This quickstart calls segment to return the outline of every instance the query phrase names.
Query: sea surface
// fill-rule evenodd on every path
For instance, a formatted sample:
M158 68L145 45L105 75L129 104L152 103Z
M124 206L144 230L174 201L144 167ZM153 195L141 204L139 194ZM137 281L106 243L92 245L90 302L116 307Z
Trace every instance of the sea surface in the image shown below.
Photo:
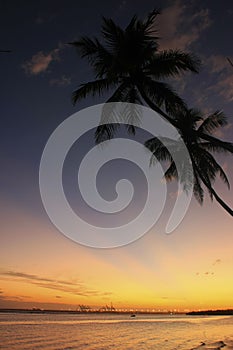
M128 349L137 350L151 349L156 350L176 350L191 349L201 344L201 342L208 342L233 340L233 316L201 316L169 315L137 315L134 319L127 315L95 314L78 315L70 314L38 314L0 313L0 349L19 350L33 349L60 350L86 349L97 350L107 350L111 349L124 350Z

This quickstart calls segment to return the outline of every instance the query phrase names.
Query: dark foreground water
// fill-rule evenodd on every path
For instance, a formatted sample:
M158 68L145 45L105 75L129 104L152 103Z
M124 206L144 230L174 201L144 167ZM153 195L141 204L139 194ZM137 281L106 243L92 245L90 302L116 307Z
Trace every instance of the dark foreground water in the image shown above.
M0 349L19 350L33 349L60 350L82 349L101 350L107 350L111 349L124 350L128 349L137 350L149 349L158 350L176 350L190 349L199 345L203 342L208 343L221 340L227 342L233 340L233 316L170 316L140 315L132 318L128 315L109 315L93 314L89 315L53 314L5 314L0 314ZM226 345L225 349L230 348Z

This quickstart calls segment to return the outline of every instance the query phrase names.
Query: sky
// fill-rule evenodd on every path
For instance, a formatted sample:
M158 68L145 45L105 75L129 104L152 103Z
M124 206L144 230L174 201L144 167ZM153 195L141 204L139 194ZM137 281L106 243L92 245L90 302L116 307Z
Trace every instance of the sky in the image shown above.
M82 3L71 0L33 2L29 1L0 1L1 28L0 45L2 50L12 49L12 53L1 53L1 134L0 259L0 308L26 308L36 307L56 309L76 309L81 304L97 308L110 303L120 309L188 310L212 308L233 308L233 225L232 218L216 203L210 201L207 193L202 207L193 199L186 215L179 227L169 236L163 232L178 189L170 184L165 210L156 225L140 239L123 247L108 249L97 249L84 246L69 240L52 224L46 213L41 200L39 188L39 168L42 152L50 135L60 123L75 112L104 101L107 95L102 98L88 98L73 106L71 102L72 91L82 83L94 78L92 72L86 62L80 59L74 49L66 44L84 35L92 36L99 34L102 16L113 18L119 25L125 26L136 12L142 19L154 8L160 8L162 13L156 25L160 36L160 49L178 48L198 55L203 62L199 75L187 74L171 82L190 107L200 108L206 115L218 109L223 110L229 121L228 125L217 132L216 136L233 142L232 130L233 120L233 69L225 57L233 58L231 39L233 31L233 7L231 1L156 1L148 0L98 1L88 0ZM70 157L66 172L66 187L70 202L82 211L83 207L73 190L75 169L74 165L94 143L93 136L91 132L82 139ZM127 167L124 162L108 172L101 184L104 192L106 186L112 184L115 173L122 175ZM232 156L223 156L219 159L232 185L233 181ZM216 191L233 208L232 190L228 191L218 180L215 185ZM135 179L140 198L145 194L140 175ZM94 217L89 213L87 217Z

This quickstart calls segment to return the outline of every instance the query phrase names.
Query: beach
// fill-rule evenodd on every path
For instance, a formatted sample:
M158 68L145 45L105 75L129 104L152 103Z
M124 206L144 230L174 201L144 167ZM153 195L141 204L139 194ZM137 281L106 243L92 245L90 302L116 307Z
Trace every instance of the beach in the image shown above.
M199 316L177 315L137 315L133 318L128 315L110 315L94 314L90 315L86 314L79 315L63 314L10 314L2 313L0 316L0 325L1 343L0 348L6 350L32 350L36 349L57 350L108 350L112 349L125 350L145 350L149 349L158 350L186 350L190 349L203 350L215 350L220 349L229 350L233 350L233 316Z

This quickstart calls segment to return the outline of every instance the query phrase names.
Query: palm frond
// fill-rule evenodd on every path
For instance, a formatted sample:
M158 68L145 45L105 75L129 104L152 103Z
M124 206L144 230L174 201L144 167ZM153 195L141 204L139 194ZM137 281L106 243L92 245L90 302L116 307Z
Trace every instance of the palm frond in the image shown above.
M153 37L155 36L153 35L157 32L155 28L155 21L157 17L161 13L160 10L156 9L155 9L149 13L146 19L143 23L145 32L149 35ZM158 39L157 36L156 39Z
M138 127L140 127L142 114L141 106L137 104L131 103L129 103L125 105L123 116L126 129L129 134L135 135L137 126Z
M165 50L152 56L149 62L145 67L145 73L152 76L157 79L168 77L172 77L177 76L184 72L189 71L196 73L200 72L199 71L200 65L200 60L194 55L189 53L185 53L179 50Z
M73 46L77 49L80 54L82 58L87 56L89 58L93 59L93 57L98 51L98 42L96 38L95 37L92 39L86 36L84 36L79 39L79 40L72 42L68 43Z
M159 139L160 138L155 137L146 141L144 144L147 149L149 149L152 154L151 160L150 161L150 165L154 165L157 161L168 161L172 162L173 160L171 155L167 147L165 147L164 142Z
M117 106L114 102L129 102L127 97L129 89L131 89L131 87L128 80L124 80L109 99L108 99L103 107L101 115L101 125L99 125L97 131L95 135L95 140L97 144L98 144L104 141L109 140L114 137L116 131L119 129L120 123ZM114 123L111 122L114 121Z
M106 124L100 125L96 128L95 135L95 142L96 144L100 144L105 141L107 141L113 138L116 132L120 125L121 124L115 123L110 123Z
M210 142L199 142L199 147L212 152L223 153L227 153L228 151L228 150L220 145L217 145Z
M111 67L113 63L113 57L111 53L103 46L97 38L89 39L91 38L85 37L81 37L79 40L71 43L69 43L75 47L76 47L82 58L87 58L89 63L94 68L96 75L97 79L102 77L108 72Z
M174 161L172 161L170 165L166 171L164 175L164 178L168 181L170 182L171 181L178 178L178 174L176 166Z
M189 119L189 121L195 128L197 124L197 123L203 120L202 112L198 109L195 108L191 108L187 110L186 115L186 119Z
M176 163L177 168L180 182L183 186L183 190L187 193L192 189L194 184L193 169L191 161L188 153L184 152L184 146L183 142L181 142L181 146L178 153Z
M89 95L93 96L93 97L97 95L101 96L104 92L108 90L114 83L110 81L108 80L110 79L100 79L94 81L82 84L81 84L79 88L72 93L72 100L73 104L76 104L76 102L82 99L87 97Z
M201 153L197 151L196 156L196 163L198 164L199 168L202 173L202 175L206 177L207 180L208 178L210 182L215 180L217 174L219 174L222 181L226 184L228 188L230 188L230 184L228 179L223 169L222 168L211 154L207 151L203 149Z
M211 190L212 188L212 183L214 180L216 175L215 171L214 174L210 175L210 169L208 160L205 160L198 155L198 153L194 152L192 153L193 163L193 167L194 171L195 181L199 180L199 184L201 187L201 182L203 182L206 186L207 190L209 193L211 200L213 200L213 194ZM203 195L204 197L204 193L203 191Z
M125 120L127 121L126 128L129 134L131 134L135 135L136 131L135 125L139 127L141 123L142 112L140 106L142 103L139 94L137 90L134 86L131 86L131 87L125 97L124 103L125 102L129 102L126 106L125 115L126 119Z
M197 172L194 169L194 183L193 192L196 199L199 203L200 204L202 205L203 204L204 196L204 191L201 185L201 183L198 176Z
M198 130L200 132L204 132L211 133L217 129L218 128L227 125L227 121L226 117L222 111L215 111L215 112L208 116L199 127Z
M212 135L202 132L199 131L201 130L197 130L195 134L196 138L199 139L205 140L212 143L214 145L218 147L222 147L223 148L227 151L231 153L233 153L233 143L229 142L223 141L217 138Z
M104 17L102 17L102 22L103 20L101 32L104 38L107 45L112 49L114 49L120 45L124 37L124 31L117 25L115 23L112 19Z
M135 135L136 129L135 125L140 126L141 120L141 115L142 115L140 106L142 103L138 92L134 86L130 85L129 80L125 79L122 83L116 90L111 97L107 100L106 104L103 108L101 118L101 124L98 128L98 134L97 132L98 139L95 143L99 143L108 139L111 139L115 134L114 130L117 131L119 127L119 124L123 122L129 134ZM121 109L119 114L119 109L117 103L115 106L114 102L124 102L128 103L124 107L124 109ZM103 134L103 140L101 137L101 129ZM108 124L110 129L107 133ZM110 122L114 120L113 124Z
M182 98L171 88L171 86L166 83L155 81L149 78L145 78L143 82L143 87L145 92L152 100L154 102L160 107L164 108L169 115L173 116L180 112L181 111L186 109L186 105Z
M125 30L125 32L128 32L135 31L137 24L139 21L137 16L135 15L134 15L127 26Z

